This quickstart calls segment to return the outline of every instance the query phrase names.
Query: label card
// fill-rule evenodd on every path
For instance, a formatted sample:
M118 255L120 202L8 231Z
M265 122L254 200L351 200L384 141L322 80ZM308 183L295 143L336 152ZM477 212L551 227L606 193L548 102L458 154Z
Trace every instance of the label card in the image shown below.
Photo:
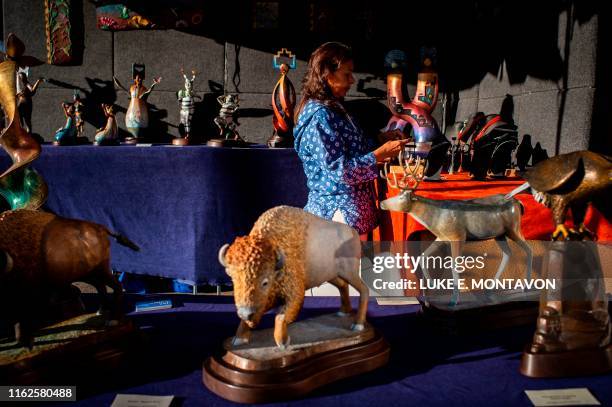
M544 406L568 406L591 405L601 405L599 401L595 398L587 388L572 388L568 389L540 390L526 390L525 392L535 407Z
M154 396L148 395L126 394L117 394L111 406L112 407L169 407L173 400L174 396Z

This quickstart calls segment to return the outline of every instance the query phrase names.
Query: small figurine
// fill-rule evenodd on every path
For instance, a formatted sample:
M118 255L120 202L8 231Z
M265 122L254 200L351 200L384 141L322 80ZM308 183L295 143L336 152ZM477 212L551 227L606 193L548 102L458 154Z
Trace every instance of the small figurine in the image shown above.
M35 95L40 83L46 80L40 77L32 86L28 81L29 71L30 67L42 64L42 62L33 57L24 55L25 51L25 44L15 35L11 32L6 39L6 52L3 59L7 61L12 61L16 63L15 67L16 75L16 89L17 105L20 116L20 121L22 128L31 134L32 130L31 118L32 112L32 97Z
M276 54L273 59L273 66L280 71L280 77L273 91L272 98L272 103L274 114L273 120L274 132L266 144L270 147L293 147L293 124L294 108L296 100L295 88L287 76L288 70L296 68L296 57L289 51L284 48ZM279 65L278 60L282 55L291 58L290 66L284 63Z
M483 240L494 239L502 251L502 258L494 279L499 279L510 261L511 251L507 240L512 240L525 252L527 259L526 279L531 279L532 263L532 251L522 234L521 229L522 204L517 199L508 199L502 194L467 200L437 200L420 197L414 193L419 184L423 180L426 168L419 174L422 159L418 157L412 161L405 162L400 154L399 159L404 171L403 179L398 180L396 174L389 175L388 164L385 164L383 176L388 181L390 186L402 190L401 194L381 202L380 209L410 213L433 234L438 241L449 242L453 258L461 256L462 243L468 239L475 240ZM456 306L459 292L458 273L453 267L452 272L454 283L450 306ZM426 258L438 247L433 243L422 256ZM429 279L428 271L423 268L424 279Z
M130 102L126 113L125 120L126 127L133 137L126 138L126 143L136 143L144 137L149 123L148 107L146 101L147 97L153 90L155 86L161 82L161 77L154 78L152 85L148 89L142 84L145 78L145 66L141 64L132 64L132 74L134 83L128 90L119 82L117 78L113 77L114 82L116 86L130 94Z
M428 160L428 167L427 179L440 179L440 173L450 144L440 130L436 121L431 114L437 102L438 94L438 76L434 68L436 57L435 49L421 48L421 55L422 68L418 74L417 87L414 97L411 101L405 101L403 95L403 72L407 64L407 57L403 51L397 50L390 51L385 58L385 66L389 71L387 78L387 105L392 115L384 131L400 130L404 132L411 130L414 134L415 150L416 154Z
M191 140L190 138L191 134L191 123L195 108L195 99L200 97L196 95L193 90L193 85L196 75L196 71L192 69L192 76L190 80L181 67L181 73L184 79L184 89L178 91L177 94L178 101L180 102L180 122L179 131L183 137L178 137L173 140L173 144L181 146L190 144Z
M136 251L140 250L138 246L122 235L111 232L106 227L90 222L63 218L47 212L28 210L5 211L0 216L0 249L7 257L4 273L12 277L4 280L0 288L2 299L9 299L8 304L12 304L16 338L19 343L31 348L33 344L33 329L31 325L36 308L32 305L41 299L49 288L67 286L76 281L85 281L93 283L101 298L101 309L106 307L106 284L113 288L113 296L115 300L114 314L107 317L117 319L121 313L120 303L122 296L122 289L120 284L112 273L110 266L110 236L116 239L118 243Z
M208 141L207 145L216 147L225 146L240 146L245 144L244 140L238 135L237 127L239 124L237 120L237 113L239 106L239 96L236 94L228 94L217 97L217 100L221 107L219 115L214 120L220 132L221 139L213 139Z
M593 239L593 233L586 228L583 222L589 202L593 203L605 217L609 202L603 200L612 195L612 158L589 151L578 151L553 157L540 162L526 172L525 177L527 182L506 196L510 197L530 187L535 200L552 210L553 218L556 228L552 235L553 240L563 239L581 240L586 237ZM577 230L572 229L568 231L564 224L568 209L571 209L574 224Z
M322 219L297 208L280 206L267 211L260 216L248 236L238 237L231 246L227 243L219 250L219 260L232 279L234 286L234 296L238 315L241 321L233 341L234 345L248 343L251 329L256 327L264 313L276 305L277 301L282 305L275 318L274 339L278 348L285 348L291 342L286 329L297 317L303 304L305 290L329 282L339 288L341 295L341 312L347 314L351 312L348 288L349 284L360 292L359 307L351 329L358 331L364 330L369 290L359 276L361 251L359 236L356 231L347 225Z
M481 112L476 112L462 122L457 122L453 128L453 134L457 139L461 153L460 160L460 172L467 168L475 179L484 180L488 175L495 176L505 175L505 170L512 166L512 152L518 147L518 136L516 126L502 118L501 114L492 114L486 115Z
M60 128L56 131L54 145L72 145L76 144L77 134L77 129L75 121L75 113L74 104L67 103L63 102L62 105L63 110L66 117L66 122L64 126Z
M79 93L76 90L73 96L73 102L72 104L74 113L75 125L77 132L77 137L82 137L84 132L83 109L82 111L83 104L81 101Z
M105 146L112 145L119 145L118 136L118 128L112 104L102 104L101 106L104 113L107 119L105 127L99 129L95 136L95 145Z

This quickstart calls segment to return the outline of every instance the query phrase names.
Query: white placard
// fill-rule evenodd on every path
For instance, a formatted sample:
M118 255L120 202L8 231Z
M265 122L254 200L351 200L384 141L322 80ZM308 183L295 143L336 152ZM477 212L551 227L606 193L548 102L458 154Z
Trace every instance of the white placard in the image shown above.
M594 405L601 405L599 401L595 398L587 388L572 388L568 389L540 390L526 390L525 392L535 407L544 406L563 406Z
M174 397L175 396L153 396L149 395L127 394L117 394L111 406L112 407L169 407Z

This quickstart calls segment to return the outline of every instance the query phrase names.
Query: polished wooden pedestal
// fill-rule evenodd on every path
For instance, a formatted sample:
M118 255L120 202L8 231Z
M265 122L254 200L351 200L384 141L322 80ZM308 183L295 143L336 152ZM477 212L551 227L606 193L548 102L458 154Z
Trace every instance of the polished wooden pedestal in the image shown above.
M339 316L335 314L329 314L294 323L288 326L292 344L283 350L274 345L272 329L253 331L250 342L244 345L236 346L231 345L231 338L224 343L226 355L209 357L203 364L203 382L211 391L228 400L245 403L270 402L298 398L326 384L373 370L386 364L389 358L389 346L382 336L368 323L362 332L351 331L352 316Z
M76 377L85 380L91 372L101 372L113 370L119 366L128 354L140 346L142 339L138 331L131 322L127 321L114 326L106 326L104 318L95 314L84 314L41 329L35 335L34 347L29 349L18 344L13 340L6 339L0 340L0 383L19 385L48 384L59 383L67 376L72 380Z
M503 329L518 326L534 325L538 316L539 302L528 301L530 302L511 302L481 307L465 309L460 309L456 311L441 310L437 308L421 304L421 314L427 325L433 329L442 331L446 334L472 334L476 332L488 331L498 329Z
M548 353L532 353L531 344L526 347L522 357L520 371L523 375L536 378L548 378L578 376L587 376L607 373L612 371L612 344L605 347Z

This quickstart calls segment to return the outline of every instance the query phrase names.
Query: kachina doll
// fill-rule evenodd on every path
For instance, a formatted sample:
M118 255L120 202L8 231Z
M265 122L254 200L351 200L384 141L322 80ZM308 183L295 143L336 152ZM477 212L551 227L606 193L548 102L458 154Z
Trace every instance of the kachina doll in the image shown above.
M146 99L156 85L161 82L161 77L154 78L150 88L147 89L143 84L145 77L145 72L144 65L140 64L133 64L132 68L133 80L134 82L129 91L113 76L115 85L130 94L130 101L125 118L125 122L127 129L134 137L126 138L126 142L136 142L144 137L149 124L148 109Z
M102 108L105 115L107 119L105 127L99 129L95 136L95 145L118 145L118 128L115 116L113 110L113 104L101 104Z
M77 131L77 136L82 137L84 132L84 128L83 109L84 104L81 101L79 93L75 91L73 98L73 104L72 102L74 114L75 124Z
M184 89L179 90L177 93L177 98L180 103L180 121L179 130L182 137L178 137L173 140L173 145L186 145L191 143L193 139L190 139L191 133L191 123L195 108L195 100L200 97L194 94L193 85L196 75L196 71L192 69L192 75L191 79L185 74L183 69L181 67L181 73L184 79Z
M67 103L63 102L62 105L63 110L66 117L66 122L64 126L56 131L54 145L71 145L76 143L77 135L77 129L75 121L74 104Z

